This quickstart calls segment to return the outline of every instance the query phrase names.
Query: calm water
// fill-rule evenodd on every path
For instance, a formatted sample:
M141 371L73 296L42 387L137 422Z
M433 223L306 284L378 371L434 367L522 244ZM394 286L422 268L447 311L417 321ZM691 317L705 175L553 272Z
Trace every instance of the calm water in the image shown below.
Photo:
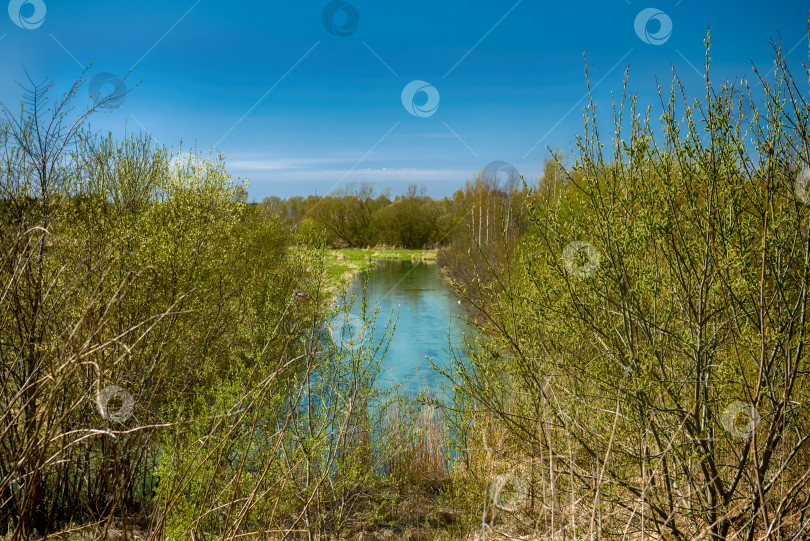
M374 324L374 341L378 341L382 337L389 315L398 316L396 328L383 362L383 384L401 383L403 392L414 394L427 385L433 393L440 393L443 382L441 377L431 367L428 359L432 357L435 364L446 367L450 363L449 340L453 343L457 355L464 355L464 332L470 332L463 320L463 311L452 291L442 279L438 265L421 262L397 261L379 261L375 267L364 273L367 280L368 311L370 315L375 305L381 309ZM358 314L363 287L363 274L355 278L348 292L357 296L351 312Z

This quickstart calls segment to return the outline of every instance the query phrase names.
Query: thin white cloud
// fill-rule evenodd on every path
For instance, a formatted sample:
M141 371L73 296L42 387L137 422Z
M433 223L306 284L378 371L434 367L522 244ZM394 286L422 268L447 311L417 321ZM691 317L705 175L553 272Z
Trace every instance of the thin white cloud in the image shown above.
M419 133L411 133L400 136L409 139L433 139L438 138L445 139L449 139L454 137L451 133L447 132L423 132Z
M342 163L350 163L357 158L348 157L318 158L273 158L261 157L237 159L228 159L227 163L229 167L240 170L261 171L290 170L311 168L315 166L324 165L334 165Z
M366 180L381 184L389 182L414 182L453 181L463 186L464 181L470 178L474 172L469 170L423 169L397 169L387 168L371 169L367 168L353 171L345 178L344 183L355 181ZM307 171L295 170L276 170L274 174L257 176L253 179L255 183L260 183L313 182L335 182L346 174L345 170L337 169L333 170L311 170Z

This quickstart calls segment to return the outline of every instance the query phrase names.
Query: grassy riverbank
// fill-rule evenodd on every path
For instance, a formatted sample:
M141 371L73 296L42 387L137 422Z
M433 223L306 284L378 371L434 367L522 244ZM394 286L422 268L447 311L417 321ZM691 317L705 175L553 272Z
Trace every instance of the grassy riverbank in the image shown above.
M435 261L437 256L437 250L399 249L373 248L375 249L332 249L327 251L325 267L327 286L330 290L335 290L349 283L353 276L374 266L377 261L384 260L417 261Z

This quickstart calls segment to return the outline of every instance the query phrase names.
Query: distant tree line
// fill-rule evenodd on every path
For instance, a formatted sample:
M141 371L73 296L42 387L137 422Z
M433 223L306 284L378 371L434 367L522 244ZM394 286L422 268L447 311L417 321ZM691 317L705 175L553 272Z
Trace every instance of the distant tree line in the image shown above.
M265 197L258 207L271 210L279 217L288 229L325 239L326 244L331 247L364 248L376 246L416 249L434 248L448 245L463 238L468 243L474 239L483 245L500 243L521 230L522 202L527 192L525 187L514 185L501 185L496 178L479 173L450 197L432 198L426 195L428 187L411 183L404 194L392 198L387 190L378 193L373 183L367 182L351 183L324 196L292 197L285 199L275 196Z

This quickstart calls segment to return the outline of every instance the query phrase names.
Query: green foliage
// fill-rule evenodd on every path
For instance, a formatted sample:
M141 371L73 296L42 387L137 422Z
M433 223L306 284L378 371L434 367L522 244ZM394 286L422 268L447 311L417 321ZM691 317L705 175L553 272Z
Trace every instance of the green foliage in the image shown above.
M0 222L0 279L4 292L0 306L1 407L5 428L0 436L0 502L3 524L19 538L54 530L71 521L90 522L120 516L124 523L135 513L155 516L151 490L155 463L180 465L187 457L175 443L203 435L212 426L211 411L229 419L247 391L272 400L256 401L250 411L276 412L293 378L301 369L307 329L318 328L326 301L310 271L314 254L290 259L287 254L291 240L275 216L260 212L244 203L244 187L226 173L222 156L203 156L196 150L175 154L143 137L130 137L120 142L92 136L81 129L82 116L67 130L69 104L78 86L47 109L48 93L34 87L31 98L36 105L18 121L8 114L1 126L5 152L0 198L5 211ZM175 531L203 496L193 490L187 499L164 470L158 490L166 524L152 524ZM188 462L201 473L188 479L190 486L211 491L222 468L203 454L202 460ZM251 483L248 476L222 494L232 498ZM227 447L230 454L253 450L237 438ZM247 413L239 413L234 428L244 432ZM104 404L109 386L114 386L119 396ZM169 501L164 498L166 484L179 490ZM46 147L33 145L35 133L40 133ZM197 517L209 527L212 516ZM45 118L43 111L52 111L56 120Z
M133 525L152 538L277 537L306 530L341 536L359 516L380 521L397 496L384 472L399 446L389 439L385 416L396 390L382 391L375 385L395 321L390 321L379 337L372 330L378 313L361 299L360 319L347 318L353 299L334 299L325 282L324 225L312 222L291 232L275 207L245 204L245 185L227 174L222 156L204 155L195 148L174 153L145 137L96 137L83 128L86 113L73 120L69 106L81 87L81 81L60 99L51 100L47 90L34 86L19 120L6 111L0 130L4 151L0 173L0 413L0 528L15 540L59 532L76 523L107 538L111 526L131 537ZM347 213L367 221L346 226L353 236L373 232L373 212L391 201L363 196L361 209L349 206Z
M276 197L267 197L260 205L279 216L290 230L294 229L305 232L325 232L328 245L337 248L368 248L381 245L410 249L423 249L435 247L448 241L464 210L449 199L434 200L426 196L424 186L411 185L406 193L391 200L387 194L377 195L371 182L352 183L331 193L325 197L311 196L307 198L295 197L286 200Z
M808 161L808 110L778 52L773 84L765 84L768 109L749 130L735 107L742 90L729 83L718 88L707 82L705 100L692 104L681 102L680 82L675 79L656 134L648 112L639 112L636 97L624 95L615 108L616 130L609 158L599 138L593 103L587 109L585 135L579 139L573 171L533 192L527 203L529 226L512 257L492 267L493 279L461 279L479 312L479 320L495 337L491 345L474 356L470 366L458 362L452 375L459 393L476 406L469 412L477 423L494 423L504 438L504 454L523 457L534 467L547 470L541 490L553 525L580 523L589 536L621 537L629 531L654 530L662 537L686 539L708 531L715 540L741 534L750 539L777 528L785 538L798 531L810 491L806 474L808 434L806 324L810 247L808 208L802 185ZM590 509L568 510L585 499Z

